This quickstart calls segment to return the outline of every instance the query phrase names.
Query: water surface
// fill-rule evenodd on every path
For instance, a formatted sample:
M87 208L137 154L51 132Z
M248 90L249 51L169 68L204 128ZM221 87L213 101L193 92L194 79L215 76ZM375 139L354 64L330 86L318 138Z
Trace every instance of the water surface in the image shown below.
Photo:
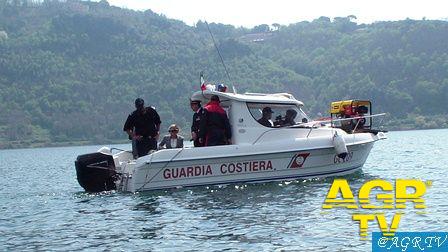
M352 210L340 209L323 211L322 204L333 179L300 180L292 182L205 187L201 187L132 194L128 193L113 193L88 194L77 184L74 162L77 155L96 151L100 146L79 147L0 150L1 187L0 198L0 251L128 251L205 250L210 251L227 250L257 250L268 251L277 250L352 251L370 251L370 241L360 241L358 233L358 224L351 219ZM365 182L374 179L384 179L390 181L399 178L417 178L434 182L425 196L427 208L424 214L418 214L412 209L406 209L399 226L399 231L448 231L448 203L445 196L448 192L448 129L421 131L391 132L388 140L377 142L362 171L347 177L354 192ZM378 227L372 224L369 231L378 231ZM388 222L394 212L387 212ZM121 148L129 148L129 145L117 145Z

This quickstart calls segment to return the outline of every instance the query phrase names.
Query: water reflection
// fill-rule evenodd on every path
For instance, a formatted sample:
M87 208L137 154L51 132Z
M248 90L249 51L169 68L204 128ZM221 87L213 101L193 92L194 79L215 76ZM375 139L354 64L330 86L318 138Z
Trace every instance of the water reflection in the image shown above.
M159 206L160 204L157 196L146 195L142 197L142 196L139 197L141 201L142 202L137 203L132 209L132 210L137 211L143 211L148 213L150 215L159 214L163 213L160 210Z
M136 202L132 210L144 213L146 226L140 230L141 236L147 239L158 239L170 237L180 237L198 242L218 243L225 242L235 242L247 244L250 249L255 243L263 247L268 244L272 248L284 246L288 239L295 240L301 236L307 236L307 231L310 227L309 220L320 218L321 205L333 180L329 179L300 180L285 182L274 182L258 184L236 184L224 186L207 186L184 189L176 189L135 194ZM361 172L343 177L357 184L372 176Z

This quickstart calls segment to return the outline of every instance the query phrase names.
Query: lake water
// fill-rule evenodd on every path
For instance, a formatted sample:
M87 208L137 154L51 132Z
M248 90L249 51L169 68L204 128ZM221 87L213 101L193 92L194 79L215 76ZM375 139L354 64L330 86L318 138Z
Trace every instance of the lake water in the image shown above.
M116 251L219 250L270 251L274 250L325 251L370 251L371 241L359 240L359 224L351 219L352 210L344 209L322 210L322 204L333 179L300 180L292 182L206 187L202 187L132 194L124 193L86 194L77 183L74 163L77 155L96 151L100 146L84 146L78 147L0 150L1 187L0 198L0 251ZM424 197L427 208L424 214L420 214L409 205L401 219L398 231L448 231L448 201L446 197L448 190L448 129L436 130L396 132L389 132L388 140L377 142L361 172L346 177L355 193L364 182L374 179L393 181L398 178L409 179L414 178L433 181ZM371 223L368 231L379 231L378 225ZM389 223L394 211L385 211ZM130 148L126 144L115 147Z

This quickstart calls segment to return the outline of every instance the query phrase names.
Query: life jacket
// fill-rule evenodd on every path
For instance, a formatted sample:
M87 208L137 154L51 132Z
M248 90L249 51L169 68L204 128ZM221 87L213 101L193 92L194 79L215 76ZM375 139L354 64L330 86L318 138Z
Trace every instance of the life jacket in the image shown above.
M218 101L211 101L204 107L207 111L208 112L223 114L226 114L225 110L220 106Z
M205 134L205 145L208 146L210 145L210 140L213 139L214 145L218 145L225 144L226 140L231 138L231 131L229 121L226 113L224 109L220 106L218 101L210 101L204 108L206 111L206 115L205 120L203 125L205 125L204 131L201 131L200 134Z

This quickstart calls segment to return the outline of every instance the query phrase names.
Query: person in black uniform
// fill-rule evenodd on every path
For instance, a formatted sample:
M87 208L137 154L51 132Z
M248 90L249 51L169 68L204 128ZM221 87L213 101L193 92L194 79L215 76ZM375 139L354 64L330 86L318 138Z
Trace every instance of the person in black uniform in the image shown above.
M232 134L230 125L229 120L225 111L220 105L220 101L219 96L213 95L210 101L204 108L204 115L201 121L200 129L199 134L199 141L207 146L223 145L227 144L231 144L231 140Z
M192 124L191 129L191 141L192 139L195 147L201 147L205 145L199 141L199 134L201 119L202 119L204 114L204 110L201 105L201 102L197 100L191 100L190 103L191 107L194 112Z
M262 117L257 121L264 126L269 127L273 127L273 123L271 121L272 116L273 112L271 108L269 107L264 107L262 111Z
M129 136L129 138L133 140L133 149L135 146L137 157L144 156L148 154L150 150L157 150L157 140L159 133L161 121L159 116L155 109L151 107L144 107L144 100L138 97L135 101L136 110L131 113L128 117L124 125L123 131L126 131Z

